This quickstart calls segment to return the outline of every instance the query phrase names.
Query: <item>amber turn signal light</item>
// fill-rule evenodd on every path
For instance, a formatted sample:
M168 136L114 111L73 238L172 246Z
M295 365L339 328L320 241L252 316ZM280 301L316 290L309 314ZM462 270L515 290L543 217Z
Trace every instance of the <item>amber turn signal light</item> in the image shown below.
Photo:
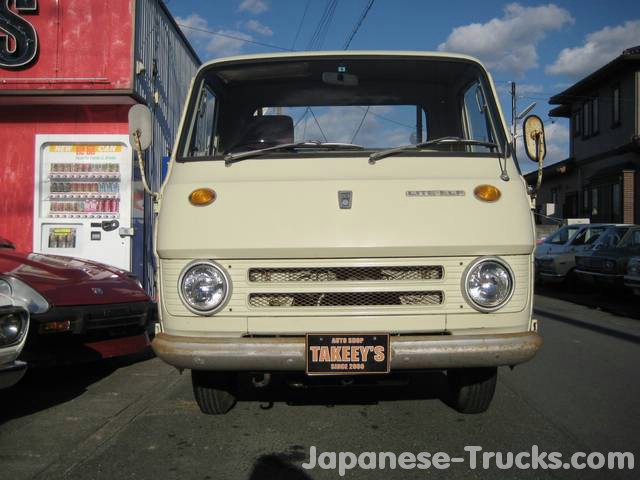
M64 320L62 321L54 321L48 322L41 324L39 329L40 333L45 333L62 332L71 330L71 320Z
M494 202L500 199L501 195L500 190L496 187L492 185L478 185L474 190L474 194L479 200L487 202Z
M189 196L189 201L192 205L197 206L204 206L208 205L212 203L216 200L216 194L214 190L207 188L200 188L191 192Z

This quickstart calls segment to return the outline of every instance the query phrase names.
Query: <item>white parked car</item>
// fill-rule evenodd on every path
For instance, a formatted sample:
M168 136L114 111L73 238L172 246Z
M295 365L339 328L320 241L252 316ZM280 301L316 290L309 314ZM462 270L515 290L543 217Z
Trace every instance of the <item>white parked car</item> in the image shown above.
M640 256L631 257L627 265L626 273L624 277L624 285L629 288L631 288L636 295L640 295Z
M570 284L574 281L573 272L575 265L575 255L592 247L597 241L606 229L612 226L611 224L576 224L572 225L565 225L549 236L540 244L536 247L535 254L536 278L541 281L552 283L568 282Z
M0 389L11 387L21 379L25 373L27 368L27 364L17 359L25 343L29 324L29 312L21 306L15 305L9 296L0 294Z

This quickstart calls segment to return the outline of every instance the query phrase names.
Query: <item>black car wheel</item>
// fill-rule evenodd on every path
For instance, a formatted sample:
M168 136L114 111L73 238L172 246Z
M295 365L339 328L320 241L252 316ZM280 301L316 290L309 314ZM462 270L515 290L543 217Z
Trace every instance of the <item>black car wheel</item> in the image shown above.
M484 413L488 408L493 398L495 392L497 380L497 367L489 368L451 369L447 372L448 385L449 387L449 396L448 401L449 405L460 413L471 414Z
M196 401L202 413L213 415L227 414L236 404L236 398L235 394L237 379L235 374L223 372L217 372L199 371L193 370L191 373L193 390Z

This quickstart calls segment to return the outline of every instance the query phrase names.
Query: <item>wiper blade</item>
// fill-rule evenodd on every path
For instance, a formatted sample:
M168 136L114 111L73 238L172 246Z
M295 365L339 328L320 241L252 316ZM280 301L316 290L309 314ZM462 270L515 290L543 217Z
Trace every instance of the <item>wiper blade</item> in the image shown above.
M274 151L308 147L336 149L352 149L363 150L365 147L355 144L334 142L304 141L277 145L270 147L232 154L226 154L224 158L226 166L243 159L257 156Z
M406 145L379 151L374 153L369 156L369 163L374 165L376 161L386 157L410 150L417 150L431 146L447 144L458 144L482 146L493 149L497 149L498 145L494 143L470 139L465 139L453 136L447 136L415 144Z

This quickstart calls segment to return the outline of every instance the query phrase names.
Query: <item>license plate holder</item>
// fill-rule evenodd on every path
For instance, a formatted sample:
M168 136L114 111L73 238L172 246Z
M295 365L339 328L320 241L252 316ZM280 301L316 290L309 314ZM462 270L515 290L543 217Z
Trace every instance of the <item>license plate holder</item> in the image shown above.
M384 374L389 373L390 367L390 339L388 333L374 334L314 334L306 334L305 342L306 370L307 375L343 375Z

